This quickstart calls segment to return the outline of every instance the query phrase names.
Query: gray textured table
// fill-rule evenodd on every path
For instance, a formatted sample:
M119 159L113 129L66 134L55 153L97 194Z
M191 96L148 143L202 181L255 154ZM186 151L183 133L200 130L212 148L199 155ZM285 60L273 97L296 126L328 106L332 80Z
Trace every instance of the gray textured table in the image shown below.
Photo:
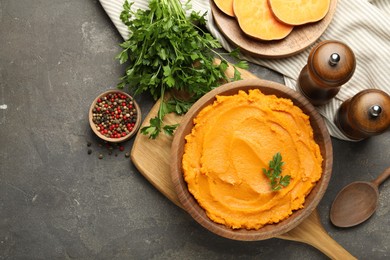
M132 141L124 143L125 151L121 152L116 147L111 155L89 129L87 111L95 96L110 87L114 87L125 70L114 58L119 53L121 38L97 1L55 0L0 0L0 259L250 259L327 259L322 253L308 245L276 239L254 242L241 242L228 240L211 234L190 218L187 214L165 198L136 170L124 153L131 150ZM361 259L384 259L390 257L390 181L381 186L379 207L374 216L362 225L348 229L337 229L329 223L329 208L335 196L342 187L355 180L371 180L390 164L390 131L379 136L357 143L353 143L332 139L334 150L334 162L333 175L327 191L318 208L325 228L333 238L354 255ZM271 71L253 66L251 70L262 78L282 82L281 77ZM145 115L154 103L148 95L136 97ZM104 159L98 160L99 153L104 154Z

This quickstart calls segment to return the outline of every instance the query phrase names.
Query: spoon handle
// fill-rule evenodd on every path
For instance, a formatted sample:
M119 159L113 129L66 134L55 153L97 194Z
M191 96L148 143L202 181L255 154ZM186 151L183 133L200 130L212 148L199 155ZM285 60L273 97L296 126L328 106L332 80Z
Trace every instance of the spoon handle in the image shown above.
M389 177L390 177L390 167L386 169L376 178L376 179L371 182L377 186L377 187Z

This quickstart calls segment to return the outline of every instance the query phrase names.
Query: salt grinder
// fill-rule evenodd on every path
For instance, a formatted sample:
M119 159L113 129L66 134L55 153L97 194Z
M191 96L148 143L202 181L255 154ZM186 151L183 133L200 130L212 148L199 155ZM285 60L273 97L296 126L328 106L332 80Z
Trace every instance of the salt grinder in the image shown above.
M374 89L367 89L358 93L348 100L344 101L338 110L335 119L335 123L344 134L351 139L356 140L361 140L381 133L390 127L390 96L382 90Z
M328 103L339 91L342 85L346 83L353 75L356 67L356 60L353 51L345 44L339 41L326 40L319 43L310 52L307 63L301 71L298 80L298 87L304 96L314 105L322 105Z

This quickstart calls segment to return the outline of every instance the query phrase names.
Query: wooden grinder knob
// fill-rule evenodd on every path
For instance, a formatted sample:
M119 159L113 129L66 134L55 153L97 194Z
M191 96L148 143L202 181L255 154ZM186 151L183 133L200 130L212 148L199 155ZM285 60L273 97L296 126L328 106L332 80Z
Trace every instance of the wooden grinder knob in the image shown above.
M345 101L340 107L336 115L335 123L344 134L351 139L358 140L364 139L371 136L380 134L390 127L390 96L383 91L376 89L368 89L360 92L353 97Z
M323 41L316 45L311 51L309 55L307 64L302 70L298 79L298 87L304 96L306 96L313 105L322 105L328 103L339 91L341 86L347 82L353 75L356 67L356 60L353 51L345 44L339 41Z

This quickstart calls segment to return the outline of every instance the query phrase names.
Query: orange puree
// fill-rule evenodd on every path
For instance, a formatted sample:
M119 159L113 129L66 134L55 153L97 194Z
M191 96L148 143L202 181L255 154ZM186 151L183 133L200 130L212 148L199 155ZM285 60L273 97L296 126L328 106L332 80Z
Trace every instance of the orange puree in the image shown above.
M308 116L304 113L288 99L278 98L272 95L265 95L256 89L248 92L240 91L237 95L229 96L218 96L216 101L202 110L194 120L194 126L191 133L186 136L185 152L182 159L184 175L190 192L206 212L209 218L217 223L223 224L234 229L242 228L251 229L258 229L269 223L276 223L286 218L296 210L302 208L306 197L321 177L322 171L322 157L318 146L313 138L313 133ZM288 186L278 191L272 191L269 180L262 171L262 167L268 169L268 164L276 152L280 152L285 163L282 168L282 176L291 175L291 180Z

